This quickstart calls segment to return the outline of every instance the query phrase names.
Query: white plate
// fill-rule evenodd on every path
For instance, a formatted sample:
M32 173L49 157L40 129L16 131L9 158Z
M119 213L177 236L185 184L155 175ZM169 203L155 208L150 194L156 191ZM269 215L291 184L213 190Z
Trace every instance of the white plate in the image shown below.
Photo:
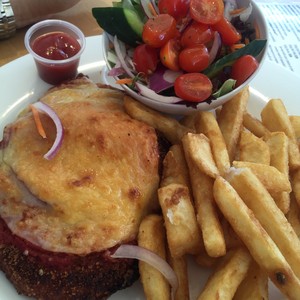
M36 101L50 86L38 78L32 56L26 55L0 68L0 83L1 87L0 96L0 135L2 135L3 128L8 122L12 121L21 110L29 103ZM300 114L300 108L298 100L298 89L300 85L300 78L291 72L277 65L266 60L260 72L252 82L250 92L249 111L253 114L259 117L259 112L269 98L279 98L283 99L289 114ZM82 57L79 71L87 75L96 82L100 82L102 77L100 72L104 70L105 63L101 51L102 36L96 36L87 38L87 45ZM125 290L119 292L110 297L111 300L140 300L145 299L143 293L140 283L138 282L131 287ZM7 280L4 275L0 271L0 299L20 300L29 298L18 295L13 287ZM196 271L195 266L191 266L190 272L191 290L191 300L196 299L199 291L205 281L206 274L202 270L200 274ZM270 299L275 300L283 298L276 288L272 286L270 288Z

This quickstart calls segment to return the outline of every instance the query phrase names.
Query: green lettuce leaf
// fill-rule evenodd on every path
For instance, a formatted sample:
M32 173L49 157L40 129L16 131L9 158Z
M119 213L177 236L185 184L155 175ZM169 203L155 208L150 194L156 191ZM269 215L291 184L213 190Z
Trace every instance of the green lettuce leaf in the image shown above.
M236 80L232 79L227 79L222 85L216 92L212 94L213 97L218 98L232 91L235 87Z

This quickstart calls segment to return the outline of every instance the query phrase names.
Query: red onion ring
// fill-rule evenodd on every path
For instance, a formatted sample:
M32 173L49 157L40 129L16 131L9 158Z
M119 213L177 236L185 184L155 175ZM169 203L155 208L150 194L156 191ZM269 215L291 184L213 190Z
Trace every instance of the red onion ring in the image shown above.
M230 22L232 18L232 17L230 13L230 11L231 11L237 8L237 5L236 0L225 0L224 3L225 4L224 7L224 15Z
M156 93L152 90L144 85L140 83L136 82L135 84L140 93L144 96L149 98L150 99L158 101L164 103L177 103L181 101L184 101L180 98L175 96L163 96Z
M33 104L34 107L40 111L46 114L51 118L54 123L56 127L56 137L52 146L50 149L44 156L45 159L50 160L56 155L62 144L64 132L63 127L61 121L56 113L51 107L46 104L42 102L37 102Z
M252 13L252 8L253 10L252 6L251 2L250 2L248 7L239 14L237 15L233 15L235 16L239 16L239 17L242 22L246 22L248 20Z
M126 53L126 49L124 43L118 40L117 36L114 36L114 48L117 56L119 60L121 65L125 71L127 75L131 77L132 78L136 77L135 76L130 69L125 61Z
M149 76L149 82L148 87L156 93L159 93L173 86L175 81L177 77L184 73L180 71L173 71L169 69L168 69L161 64L159 64L154 73Z
M159 9L155 0L150 0L154 9L155 10L158 15L159 13Z
M112 258L128 258L137 259L143 261L147 263L156 269L163 274L163 276L167 279L170 284L172 288L172 294L174 295L178 287L178 280L176 275L174 271L167 262L158 255L152 251L142 247L134 245L127 245L123 244L116 250L114 254L111 255Z
M209 64L210 64L214 61L216 57L220 47L221 47L221 41L220 34L216 31L215 30L214 37L214 38L212 46L209 52Z
M152 5L153 7L152 1L148 0L140 0L140 2L144 12L148 18L150 18L154 17L154 16L149 7L149 5ZM155 10L154 6L153 9Z
M110 71L109 69L108 76L119 76L124 74L125 73L125 69L124 71L123 67L116 67L112 68Z

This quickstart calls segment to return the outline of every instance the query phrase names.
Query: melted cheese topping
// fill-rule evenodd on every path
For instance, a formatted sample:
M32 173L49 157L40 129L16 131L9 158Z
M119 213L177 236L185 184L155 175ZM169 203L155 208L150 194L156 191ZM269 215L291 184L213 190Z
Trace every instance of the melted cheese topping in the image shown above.
M44 139L38 135L31 112L26 112L10 126L11 134L8 147L4 149L2 166L0 174L1 202L0 213L14 233L47 250L80 254L104 250L121 242L125 242L135 238L141 218L157 204L156 195L159 180L158 171L158 162L159 158L156 133L152 128L143 123L132 119L122 110L122 93L107 89L100 89L92 83L82 83L78 86L66 86L62 89L54 89L41 100L51 106L59 116L64 128L64 141L58 153L50 162L42 157L52 145L55 135L55 128L52 120L45 115L40 115L48 137ZM13 173L30 191L32 197L25 196L24 190L12 175ZM34 196L43 202L35 201L29 201Z

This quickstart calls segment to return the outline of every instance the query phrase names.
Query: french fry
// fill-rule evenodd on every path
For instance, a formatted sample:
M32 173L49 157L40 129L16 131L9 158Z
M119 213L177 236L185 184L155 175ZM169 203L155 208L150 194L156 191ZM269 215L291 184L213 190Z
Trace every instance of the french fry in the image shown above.
M189 189L184 185L174 183L163 187L159 188L158 193L159 202L162 209L166 230L168 243L171 255L174 257L180 257L185 254L196 254L200 252L201 248L201 234L196 219L195 211L191 201Z
M292 139L295 139L295 133L293 128L292 127L290 120L283 102L281 99L272 99L267 102L267 103L261 112L262 123L272 132L279 131L285 132L288 137Z
M298 206L300 206L300 169L297 170L291 173L291 180L293 192L297 203L298 203Z
M290 115L292 116L289 116L290 121L294 130L296 137L296 138L299 142L300 138L300 116Z
M266 273L260 268L254 260L252 260L247 274L243 281L242 282L239 286L233 298L233 300L249 299L262 299L266 300L269 299L268 286L268 277Z
M288 263L274 242L256 218L253 213L246 205L232 186L223 178L219 176L216 179L214 185L214 193L215 199L220 209L235 231L244 243L252 256L261 268L265 271L276 286L290 299L299 299L300 291L300 282Z
M209 256L213 257L217 257L225 255L226 251L226 245L222 227L220 223L218 215L217 208L214 201L213 194L213 179L199 170L190 157L188 155L187 160L189 170L193 196L195 205L195 209L197 213L197 220L202 232L202 235L205 248Z
M160 187L167 186L168 184L175 183L186 185L190 188L189 172L188 171L187 165L182 147L182 146L177 144L170 147L170 148L164 159L163 164L163 172Z
M278 207L262 183L249 168L233 170L228 176L227 179L232 186L237 192L241 198L252 211L263 227L276 244L286 259L297 276L300 277L300 241L295 232L283 213Z
M158 215L148 215L142 221L139 229L138 238L138 245L142 247L146 248L152 251L164 259L166 259L166 243L164 227L163 222L163 218ZM145 294L147 299L151 299L153 300L158 299L169 300L171 296L170 286L164 276L157 270L153 267L143 261L139 261L139 269L141 281Z
M195 130L195 119L197 112L198 111L194 112L184 116L180 121L180 125L181 124L186 127L192 129L194 132Z
M243 126L243 116L246 110L247 105L249 97L249 87L246 87L236 95L229 101L224 104L219 114L217 119L219 126L224 138L227 148L230 160L233 161L235 157L237 144L240 136L240 132Z
M272 192L275 193L286 191L286 192L290 192L291 190L291 186L290 182L286 176L286 175L280 172L279 170L272 166L261 164L249 162L241 161L233 161L232 165L236 168L249 168L256 175L266 188L267 190Z
M233 297L239 285L242 281L246 275L250 265L252 259L248 251L244 248L239 248L239 249L229 252L217 268L209 278L204 287L201 293L197 299L200 300L214 299L231 300Z
M255 136L260 137L268 136L270 133L270 132L262 123L262 122L253 116L248 112L245 112L243 118L243 126L255 135Z
M167 139L173 144L178 144L181 140L182 136L188 132L191 132L192 130L182 125L174 118L166 116L150 108L135 100L129 96L124 96L124 106L126 113L133 118L144 122L155 128L164 134Z
M289 169L288 146L288 139L284 132L272 132L265 138L266 142L269 147L270 151L270 165L278 169L281 173L285 174L289 181ZM271 193L271 194L277 205L283 212L285 215L289 211L290 205L290 197L289 192L281 192L277 193Z
M293 127L290 121L288 114L284 105L281 99L271 99L266 105L261 112L262 123L272 132L281 131L285 133L289 139L289 163L291 170L296 169L300 167L300 155L298 146L295 132Z
M268 146L263 139L259 138L252 133L248 131L247 131L242 130L239 142L239 160L242 161L252 162L264 164L269 165L270 163L270 151Z
M225 142L223 136L216 119L212 112L204 111L198 111L195 117L195 127L196 133L202 133L210 139L212 153L216 164L219 170L222 176L230 166L230 162L228 153Z
M283 132L272 132L269 136L265 138L265 140L270 150L270 155L271 159L270 161L270 165L273 166L288 177L289 175L289 170L288 149L288 139L285 133Z
M168 261L170 265L173 269L176 275L177 275L178 283L178 287L176 292L174 296L174 300L188 300L190 299L189 292L189 280L187 262L186 256L178 257L175 258L170 255L170 253L168 253Z
M290 192L279 192L275 193L271 191L269 191L270 194L274 200L276 204L279 208L284 214L287 214L290 208Z
M219 171L215 163L211 149L210 142L208 138L203 134L187 133L182 139L182 143L185 155L185 157L189 157L189 158L199 169L210 177L214 178L219 175Z
M286 215L287 219L293 228L299 239L300 237L300 209L298 203L297 203L295 198L294 193L291 193L290 202L290 208L287 214Z

